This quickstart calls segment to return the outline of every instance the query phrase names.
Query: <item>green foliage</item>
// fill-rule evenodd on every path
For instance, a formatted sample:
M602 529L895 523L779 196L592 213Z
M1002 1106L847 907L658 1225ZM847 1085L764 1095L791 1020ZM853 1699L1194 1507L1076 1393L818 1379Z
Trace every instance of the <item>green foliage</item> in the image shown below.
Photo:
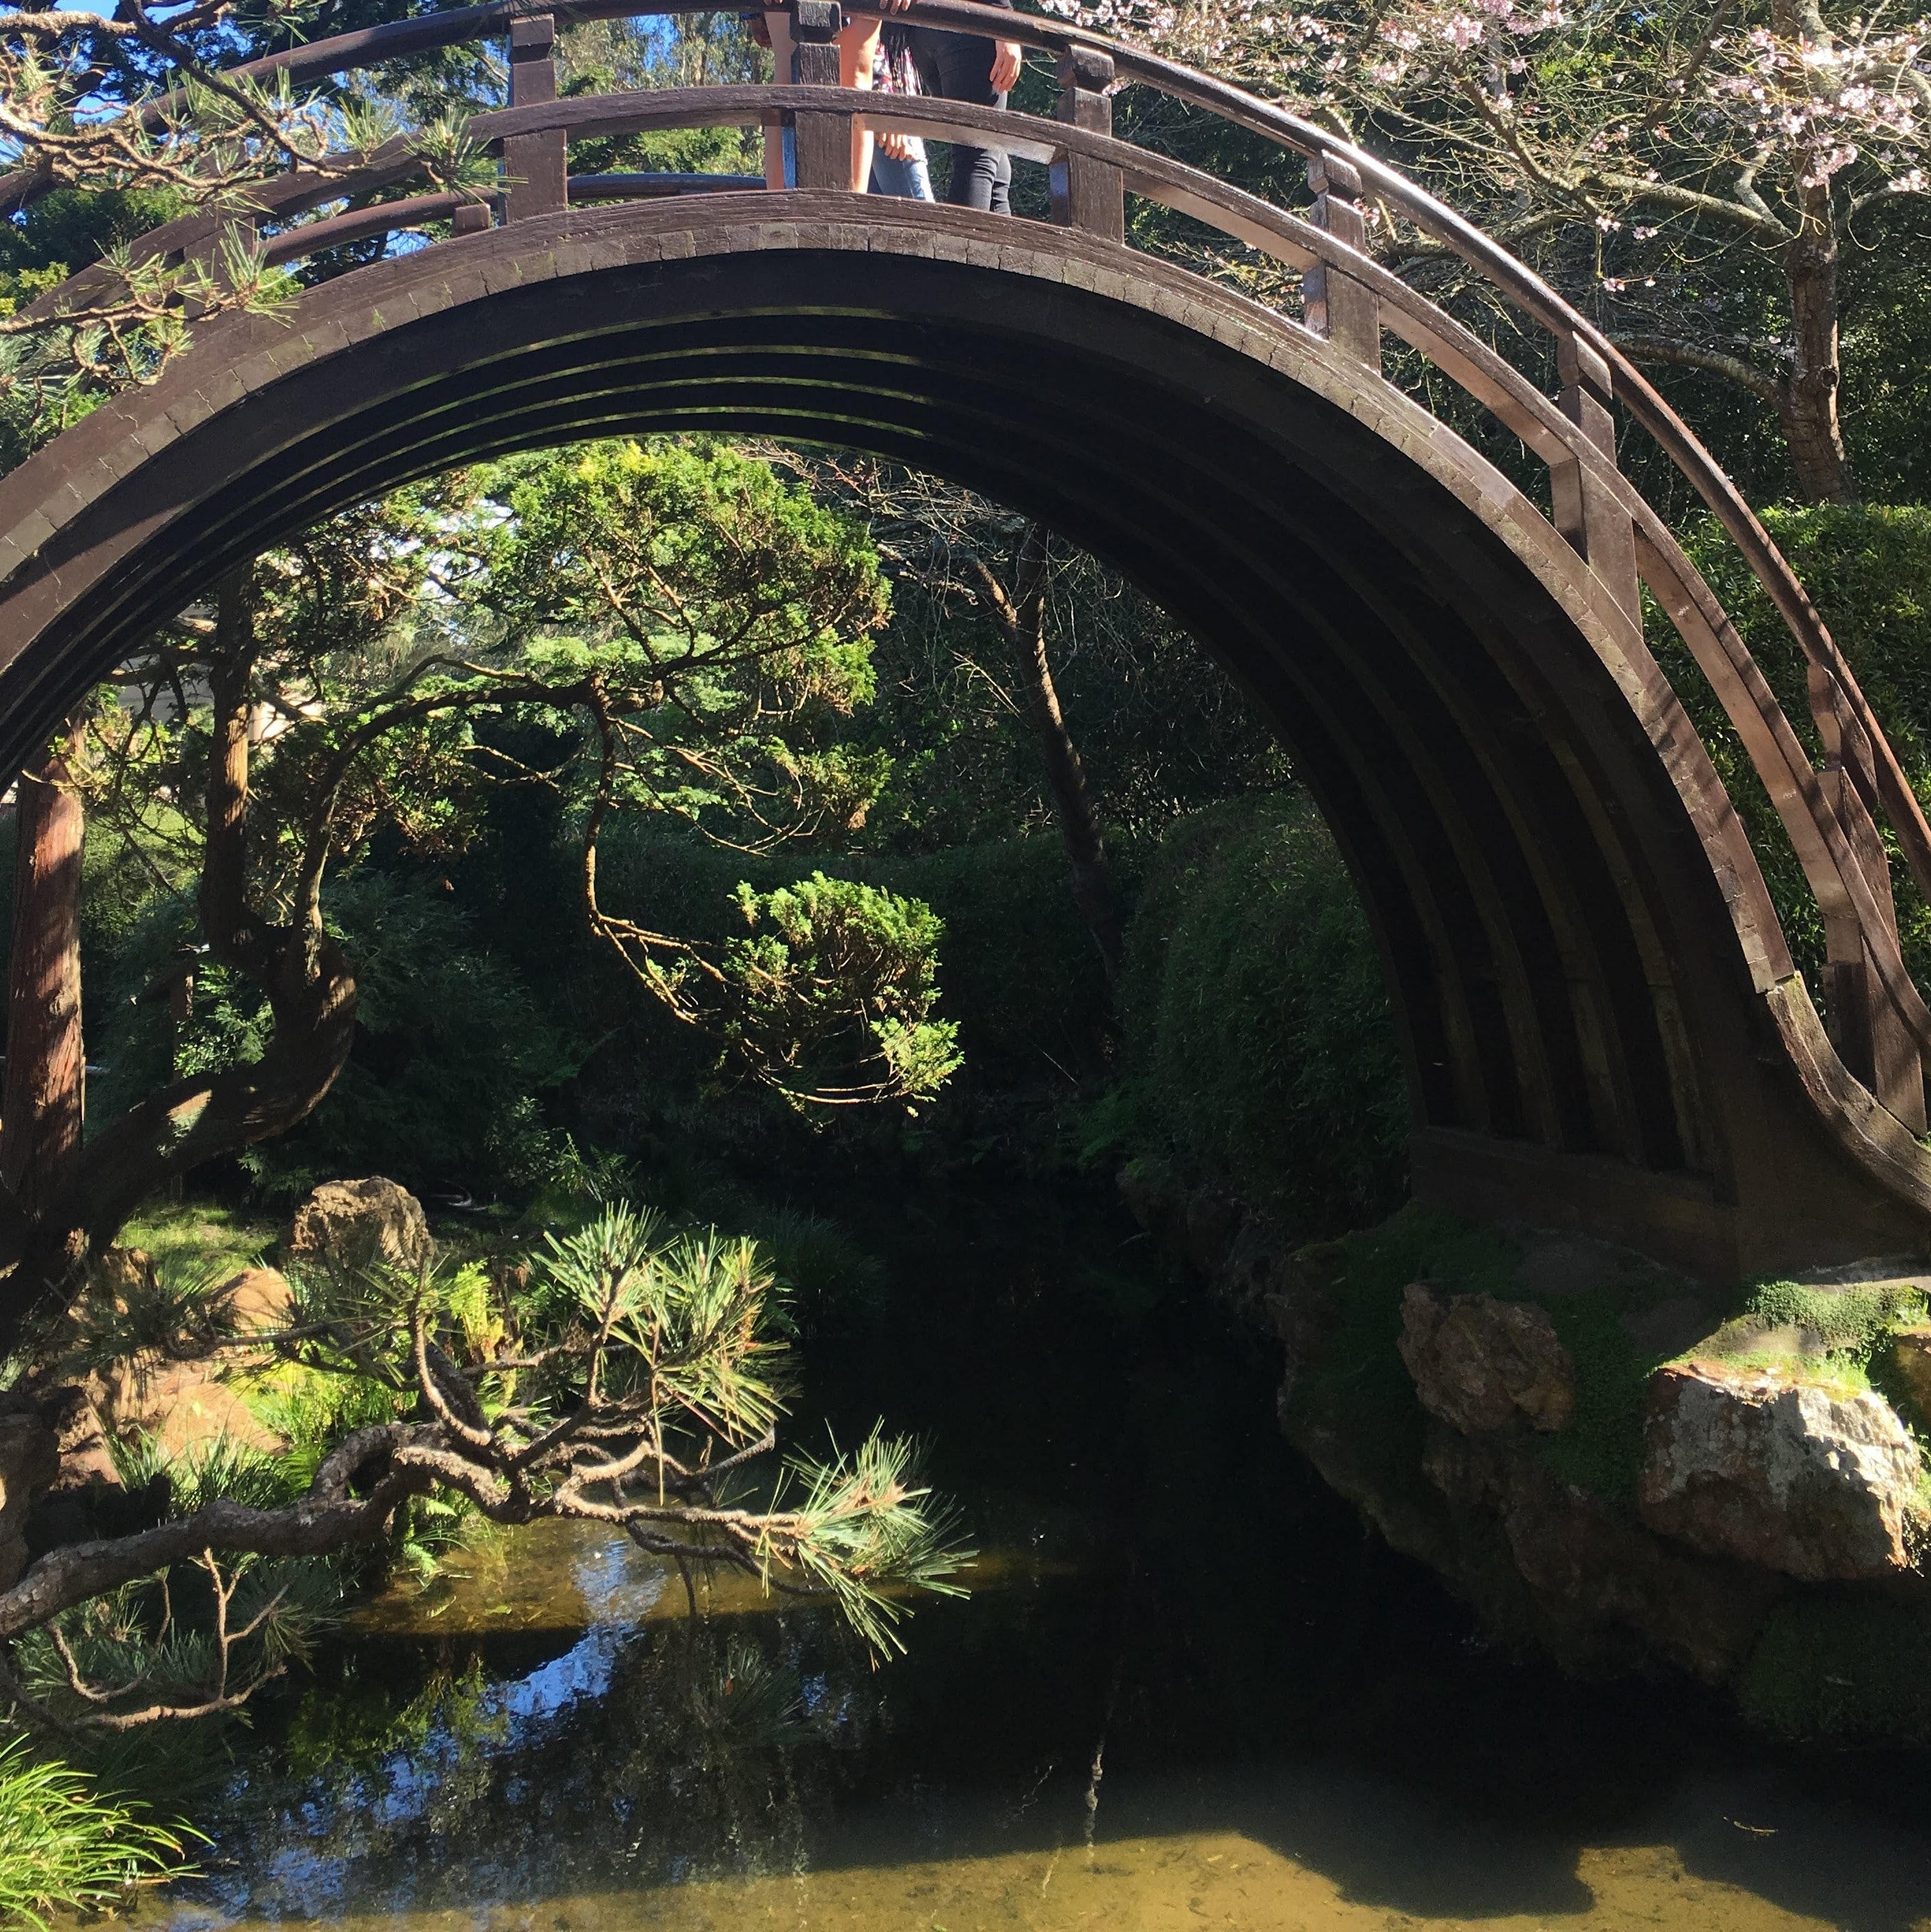
M1622 1319L1630 1300L1612 1288L1598 1286L1580 1294L1553 1298L1543 1303L1575 1368L1576 1402L1570 1420L1560 1432L1536 1438L1538 1456L1562 1481L1612 1502L1633 1507L1645 1454L1643 1421L1648 1380L1663 1358L1660 1352L1646 1350L1632 1336Z
M976 1088L1020 1088L1058 1078L1093 1078L1105 1066L1112 1028L1111 1000L1099 951L1070 894L1064 848L1053 832L1036 834L911 856L849 861L865 879L925 901L944 923L946 1011L957 1025L965 1074ZM1116 889L1129 903L1137 883L1141 848L1130 841L1108 839Z
M1926 1316L1926 1292L1915 1286L1888 1284L1817 1288L1782 1280L1756 1285L1746 1299L1745 1311L1778 1327L1787 1325L1810 1331L1819 1339L1822 1352L1861 1368L1867 1367L1876 1348L1891 1329L1899 1324L1924 1321Z
M906 1610L894 1593L916 1588L943 1596L963 1596L955 1573L974 1553L959 1540L955 1520L949 1512L928 1508L932 1492L921 1479L920 1446L904 1438L887 1438L880 1424L850 1454L835 1448L827 1458L796 1455L787 1466L804 1491L790 1508L812 1526L812 1533L798 1544L799 1568L831 1594L854 1629L880 1655L904 1649L895 1627Z
M93 1778L58 1762L31 1757L23 1739L0 1743L0 1925L25 1924L46 1932L51 1914L73 1911L100 1911L121 1904L131 1888L177 1873L190 1833L183 1828L168 1831L139 1817L133 1808L100 1795Z
M755 1243L710 1230L672 1235L659 1214L618 1202L574 1235L550 1238L535 1262L528 1305L533 1339L548 1344L536 1359L555 1401L581 1384L587 1402L606 1404L599 1440L615 1439L616 1418L640 1435L688 1492L687 1472L715 1469L739 1493L742 1466L769 1448L784 1403L786 1322L778 1282ZM791 1457L764 1509L733 1519L751 1539L739 1546L766 1577L828 1594L861 1636L881 1654L901 1647L894 1632L906 1591L958 1594L952 1578L970 1555L919 1478L919 1451L909 1440L886 1437L879 1426L853 1451ZM678 1555L694 1544L661 1537L680 1521L679 1510L662 1507L667 1475L658 1475L658 1513L630 1526L643 1546ZM703 1543L716 1515L684 1521ZM651 1481L647 1470L630 1477L640 1491Z
M1398 1048L1377 955L1357 899L1333 842L1305 800L1269 799L1229 802L1178 822L1161 842L1130 927L1119 1001L1130 1070L1123 1093L1096 1125L1099 1137L1132 1151L1170 1152L1185 1166L1208 1172L1307 1234L1330 1233L1380 1218L1400 1196L1408 1113Z
M1774 1606L1734 1686L1740 1706L1750 1723L1774 1736L1843 1743L1921 1745L1931 1741L1931 1616L1922 1606L1852 1591L1810 1590Z
M735 899L748 934L727 943L721 969L735 996L729 1031L781 1092L802 1100L848 1104L898 1094L913 1102L931 1098L960 1064L955 1024L934 1018L940 920L924 903L816 871L806 880L762 894L741 884Z
M620 1202L610 1206L583 1230L560 1241L551 1236L535 1267L540 1307L553 1325L609 1340L605 1382L613 1395L647 1388L652 1407L670 1411L678 1426L700 1428L735 1444L751 1441L773 1426L783 1405L780 1388L767 1370L784 1348L772 1333L781 1306L775 1281L752 1241L708 1232L666 1238L661 1215Z
M943 1011L956 1028L962 1077L976 1089L1027 1087L1063 1070L1084 1079L1104 1066L1111 1018L1109 994L1097 951L1069 894L1063 850L1056 836L1042 836L904 856L852 853L809 860L782 849L766 856L734 854L637 814L625 814L607 832L600 849L599 890L606 905L628 917L650 916L667 928L721 948L733 937L738 888L770 893L820 871L928 905L943 928ZM641 1019L628 1021L610 1052L629 1067L637 1088L665 1092L688 1088L702 1077L694 1042ZM1131 890L1137 854L1130 847L1115 860L1121 884ZM591 994L603 1006L615 993Z
M838 1321L882 1305L886 1287L885 1270L877 1257L863 1250L838 1224L823 1216L795 1208L751 1212L742 1222L769 1259L775 1278L801 1321Z
M262 1192L274 1200L295 1198L321 1180L344 1174L382 1172L416 1189L460 1182L478 1193L537 1185L561 1154L561 1142L544 1121L540 1096L574 1075L581 1051L571 1035L548 1018L514 967L477 943L469 921L451 898L427 881L366 869L337 881L324 904L327 922L357 966L358 1034L348 1063L326 1100L301 1129L250 1150L244 1164ZM121 961L121 988L98 1046L108 1070L94 1088L101 1119L165 1080L172 1028L164 1002L135 1003L134 996L189 935L189 908L165 901L135 928ZM272 1028L265 1000L253 984L204 962L196 968L194 1012L175 1042L175 1065L182 1071L249 1063L261 1056Z
M532 666L553 679L589 672L638 692L641 705L626 710L619 796L636 807L721 821L744 844L770 834L773 814L861 814L883 773L865 773L836 749L835 722L874 695L871 638L889 609L888 591L868 533L756 461L718 444L660 440L598 443L511 461L477 479L485 500L508 514L478 524L473 538L484 574L475 590Z

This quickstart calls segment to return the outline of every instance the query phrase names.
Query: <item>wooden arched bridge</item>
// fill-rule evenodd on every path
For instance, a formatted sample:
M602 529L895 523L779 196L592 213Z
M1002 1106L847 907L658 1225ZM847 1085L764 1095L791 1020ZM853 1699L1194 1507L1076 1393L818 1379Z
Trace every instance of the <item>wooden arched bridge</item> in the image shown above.
M153 383L110 400L0 482L0 755L15 767L76 695L226 568L340 508L462 461L592 434L698 429L805 439L910 461L1010 503L1120 566L1231 667L1277 726L1341 842L1374 922L1408 1054L1417 1193L1468 1211L1593 1230L1720 1276L1924 1246L1931 1223L1924 1078L1931 1016L1901 960L1884 827L1918 890L1931 896L1931 830L1881 728L1804 592L1729 480L1637 370L1589 323L1497 244L1365 152L1217 80L1045 20L949 0L918 0L910 21L1012 38L1057 56L1057 118L836 88L830 0L792 0L804 84L555 97L556 23L678 10L601 0L536 8L500 0L327 40L253 65L296 84L458 41L508 40L512 104L469 125L503 159L505 191L488 204L431 190L401 141L340 172L293 171L261 186L250 220L272 262L440 221L448 237L322 282L282 313L214 322ZM1618 435L1653 436L1726 529L1801 647L1823 767L1817 769L1709 586L1617 464ZM1798 974L1744 828L1683 704L1644 643L1642 586L1675 626L1762 778L1823 914L1829 957L1821 988ZM853 123L1004 148L1051 171L1050 223L849 193ZM1157 88L1306 157L1312 206L1282 208L1112 135L1111 94L1121 83ZM1552 398L1363 250L1364 196L1396 211L1470 267L1527 328L1553 338L1561 392ZM568 176L570 140L649 128L793 125L798 187L773 194L739 178ZM1275 309L1126 242L1127 196L1157 202L1298 273L1298 303ZM1548 466L1549 512L1382 370L1390 334ZM139 245L168 259L214 249L233 214L175 223ZM37 183L0 182L0 206L19 206ZM71 304L101 268L43 299Z

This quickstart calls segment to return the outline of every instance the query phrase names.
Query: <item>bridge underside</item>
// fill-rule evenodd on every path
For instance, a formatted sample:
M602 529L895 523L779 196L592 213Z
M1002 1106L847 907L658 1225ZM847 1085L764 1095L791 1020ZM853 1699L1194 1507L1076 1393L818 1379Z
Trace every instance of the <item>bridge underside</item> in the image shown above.
M1640 646L1580 619L1584 569L1498 476L1381 384L1369 399L1328 346L1189 277L1077 237L835 195L780 224L745 196L742 246L725 246L718 196L694 254L688 211L661 203L526 222L366 269L305 296L291 326L251 318L212 331L156 388L105 410L0 485L0 532L22 530L37 503L53 524L0 586L0 752L13 763L85 685L234 562L345 505L465 460L594 434L713 429L837 444L919 465L1012 505L1118 566L1222 659L1278 728L1340 840L1374 922L1407 1052L1418 1193L1468 1211L1591 1230L1718 1278L1920 1246L1927 1222L1843 1150L1807 1094L1731 907L1762 890L1687 720L1639 717L1629 693L1654 674ZM136 467L115 455L133 436L151 454ZM1817 1030L1799 988L1798 1025Z

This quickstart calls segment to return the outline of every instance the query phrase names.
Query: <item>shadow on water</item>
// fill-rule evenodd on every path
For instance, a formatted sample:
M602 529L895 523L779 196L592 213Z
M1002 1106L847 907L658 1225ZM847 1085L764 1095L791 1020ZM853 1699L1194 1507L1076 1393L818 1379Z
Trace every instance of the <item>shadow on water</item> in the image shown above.
M888 1260L895 1289L877 1307L815 1316L797 1434L855 1437L880 1414L932 1437L935 1480L961 1500L985 1555L970 1600L922 1607L904 1658L877 1670L828 1616L720 1579L694 1626L674 1575L598 1531L550 1525L473 1552L428 1591L397 1590L365 1606L306 1690L265 1718L226 1806L209 1876L160 1903L181 1927L301 1918L355 1925L570 1931L781 1924L886 1932L915 1928L1233 1925L1258 1928L1627 1927L1903 1932L1931 1924L1925 1766L1915 1760L1787 1756L1740 1735L1714 1696L1678 1682L1588 1685L1483 1646L1434 1580L1374 1540L1274 1432L1268 1352L1228 1333L1210 1310L1166 1287L1108 1203L1055 1194L982 1194L847 1207L847 1222Z

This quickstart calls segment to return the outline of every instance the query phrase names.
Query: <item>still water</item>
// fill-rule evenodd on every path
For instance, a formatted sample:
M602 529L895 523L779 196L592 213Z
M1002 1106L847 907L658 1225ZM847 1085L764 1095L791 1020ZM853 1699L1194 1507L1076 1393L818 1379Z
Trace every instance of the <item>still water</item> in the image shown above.
M1931 1930L1931 1768L1905 1755L1783 1752L1741 1734L1716 1700L1677 1681L1588 1686L1480 1642L1464 1614L1424 1574L1382 1549L1277 1437L1269 1356L1160 1274L1105 1201L1006 1192L859 1205L844 1216L888 1264L883 1296L809 1316L795 1438L855 1437L877 1416L931 1437L934 1478L963 1504L982 1554L969 1601L926 1604L906 1628L909 1654L876 1669L829 1618L720 1579L694 1624L675 1573L581 1526L544 1526L463 1556L430 1588L398 1588L365 1606L303 1691L266 1712L223 1802L204 1876L151 1902L142 1918L181 1930L310 1921L378 1932L706 1932L742 1927L904 1932L1240 1928L1255 1932L1356 1932L1369 1928L1768 1932Z

